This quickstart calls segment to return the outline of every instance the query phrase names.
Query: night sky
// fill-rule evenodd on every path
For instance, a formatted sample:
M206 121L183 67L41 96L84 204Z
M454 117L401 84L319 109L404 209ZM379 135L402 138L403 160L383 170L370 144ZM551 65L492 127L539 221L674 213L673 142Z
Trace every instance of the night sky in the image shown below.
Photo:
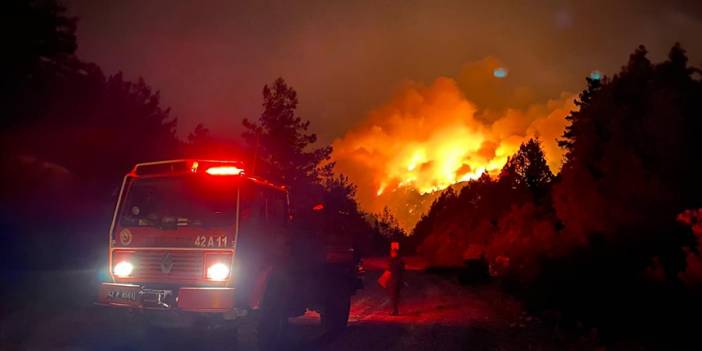
M558 97L561 92L577 92L585 86L583 78L595 69L607 74L617 71L638 44L647 45L652 60L661 60L674 42L680 41L690 54L692 63L699 63L702 52L702 2L648 1L548 1L537 4L533 2L495 1L479 4L466 1L448 2L396 2L380 1L358 2L294 2L262 1L249 4L232 1L108 1L75 0L66 2L70 14L79 17L78 30L79 58L97 63L109 73L121 70L130 78L142 76L161 93L165 105L171 106L179 120L179 134L186 135L198 121L204 122L218 136L239 135L241 118L256 116L260 109L262 86L281 75L300 93L300 114L311 121L322 142L329 143L362 120L370 110L385 103L404 82L411 81L428 84L440 76L457 77L465 65L491 57L497 59L508 69L507 84L528 89L530 102ZM469 87L464 93L479 105L496 108L503 103L493 97L482 99L478 88L473 97Z

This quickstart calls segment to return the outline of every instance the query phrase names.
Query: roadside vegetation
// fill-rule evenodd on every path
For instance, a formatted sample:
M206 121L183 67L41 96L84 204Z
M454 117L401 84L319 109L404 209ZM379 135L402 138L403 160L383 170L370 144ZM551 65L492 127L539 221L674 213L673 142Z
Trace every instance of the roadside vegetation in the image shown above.
M702 144L702 84L699 68L688 64L685 51L676 43L663 63L650 63L645 47L637 48L618 74L600 79L587 78L587 86L577 101L578 110L568 116L569 123L560 141L567 154L561 171L554 176L546 164L538 140L529 140L512 156L499 174L482 176L458 190L446 189L414 228L413 236L423 239L419 250L437 265L459 265L470 259L486 259L493 277L537 312L552 311L557 321L596 328L605 340L622 336L657 337L664 335L684 335L700 311L700 237L699 222L702 206L702 166L697 160Z

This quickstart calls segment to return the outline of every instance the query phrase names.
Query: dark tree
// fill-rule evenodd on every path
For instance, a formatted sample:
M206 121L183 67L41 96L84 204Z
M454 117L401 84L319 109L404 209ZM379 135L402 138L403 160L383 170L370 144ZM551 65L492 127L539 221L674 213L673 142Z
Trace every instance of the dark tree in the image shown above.
M500 174L500 180L507 183L514 188L519 187L525 187L535 193L543 193L548 185L553 181L554 176L547 164L546 159L538 139L531 139L525 143L521 144L519 150L512 156L507 161Z
M328 162L332 150L330 146L313 149L312 145L317 141L316 135L308 132L310 122L305 120L298 116L296 111L298 103L297 94L282 78L278 78L271 86L265 85L263 89L263 111L257 121L243 120L245 130L243 137L252 159L248 164L253 173L262 175L287 185L291 188L293 203L296 207L310 207L315 200L309 200L311 193L320 191L319 186L323 179L330 176L333 164Z
M6 128L24 123L35 116L34 112L38 106L33 106L32 96L45 94L44 80L61 71L75 67L77 59L73 56L77 47L75 34L76 19L65 15L66 9L53 0L33 1L11 0L3 4L3 31L7 40L3 42L4 48L1 61L4 69L0 82L0 104L4 110L0 126Z
M434 200L434 201L429 208L428 212L422 216L413 229L410 237L420 245L428 236L432 234L436 225L438 225L445 213L451 208L455 206L455 202L457 198L457 195L453 187L449 187L444 191L442 191L438 198Z
M188 134L187 140L189 144L200 144L205 145L211 143L212 137L209 129L205 127L202 123L198 123L192 132Z
M187 143L185 146L185 152L186 156L196 158L202 158L209 154L214 146L214 139L211 134L210 130L201 123L199 123L192 132L188 134Z
M397 220L387 206L385 207L381 213L376 216L376 228L381 236L385 238L390 241L398 241L402 239L406 236L404 232L399 225Z
M324 208L323 214L325 222L324 232L327 237L327 242L342 242L353 245L360 253L368 253L374 251L373 244L372 229L370 225L364 218L364 214L361 212L355 199L356 187L345 175L339 175L328 178L324 182L324 190L322 201Z
M582 235L594 232L604 232L615 237L638 236L642 233L650 233L649 238L663 238L667 227L674 223L676 214L687 208L699 206L702 198L702 187L696 179L702 170L697 163L691 162L702 145L699 137L701 108L698 102L702 95L699 82L692 78L693 69L688 67L684 51L677 45L672 48L667 61L654 65L646 57L646 49L640 46L631 56L627 65L613 78L594 85L592 81L581 97L579 112L571 114L571 123L565 135L567 141L563 144L570 156L563 173L563 181L557 187L556 200L567 229Z
M562 230L558 245L570 248L561 254L569 258L554 260L544 266L545 272L531 292L550 292L552 299L541 302L557 305L582 318L612 328L623 325L662 328L659 322L680 319L676 314L692 310L680 307L686 296L680 293L680 273L686 269L686 260L698 250L698 244L690 231L680 230L675 218L686 209L702 207L702 165L695 161L702 146L702 104L702 85L694 73L698 69L688 66L684 50L677 44L671 49L666 61L655 64L648 60L645 47L637 48L620 72L609 79L588 82L588 88L582 93L578 102L579 110L569 116L570 123L561 144L569 155L558 182L553 189L553 202ZM564 296L587 296L588 304L575 305ZM656 308L641 310L654 299L657 303ZM642 278L658 279L655 291L650 288L654 281ZM609 316L606 322L600 319L603 315Z
M3 6L5 33L11 33L2 58L6 71L0 79L0 98L3 108L0 136L0 159L7 170L0 185L0 218L8 229L3 233L15 239L7 244L2 255L14 264L40 265L48 263L59 266L67 261L89 260L97 251L88 248L89 255L75 255L75 251L102 242L94 233L104 231L121 178L135 163L181 156L181 143L175 135L176 122L169 109L161 106L160 96L141 79L135 82L125 80L121 73L107 77L97 65L84 62L75 57L75 20L65 15L65 10L54 1L11 1ZM85 246L64 248L71 243L79 243ZM43 257L24 262L25 257ZM25 251L33 251L32 255L25 255Z

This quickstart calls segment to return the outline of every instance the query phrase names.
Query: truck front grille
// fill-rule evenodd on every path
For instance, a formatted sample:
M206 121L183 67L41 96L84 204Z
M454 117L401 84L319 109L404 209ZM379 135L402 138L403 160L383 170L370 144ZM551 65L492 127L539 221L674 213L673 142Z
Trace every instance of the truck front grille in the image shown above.
M153 250L135 251L133 258L136 264L133 275L136 278L151 280L157 280L161 279L168 280L192 280L204 278L204 257L202 252L192 251L175 251Z

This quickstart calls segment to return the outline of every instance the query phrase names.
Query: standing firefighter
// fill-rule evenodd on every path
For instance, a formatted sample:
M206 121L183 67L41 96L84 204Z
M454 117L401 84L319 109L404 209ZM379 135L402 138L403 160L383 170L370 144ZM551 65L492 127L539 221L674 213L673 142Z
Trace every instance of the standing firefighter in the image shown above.
M399 315L399 302L401 295L401 289L404 283L403 277L405 268L405 264L399 253L399 242L392 242L391 244L390 257L387 270L383 274L378 280L379 284L387 290L391 301L392 310L391 315Z

